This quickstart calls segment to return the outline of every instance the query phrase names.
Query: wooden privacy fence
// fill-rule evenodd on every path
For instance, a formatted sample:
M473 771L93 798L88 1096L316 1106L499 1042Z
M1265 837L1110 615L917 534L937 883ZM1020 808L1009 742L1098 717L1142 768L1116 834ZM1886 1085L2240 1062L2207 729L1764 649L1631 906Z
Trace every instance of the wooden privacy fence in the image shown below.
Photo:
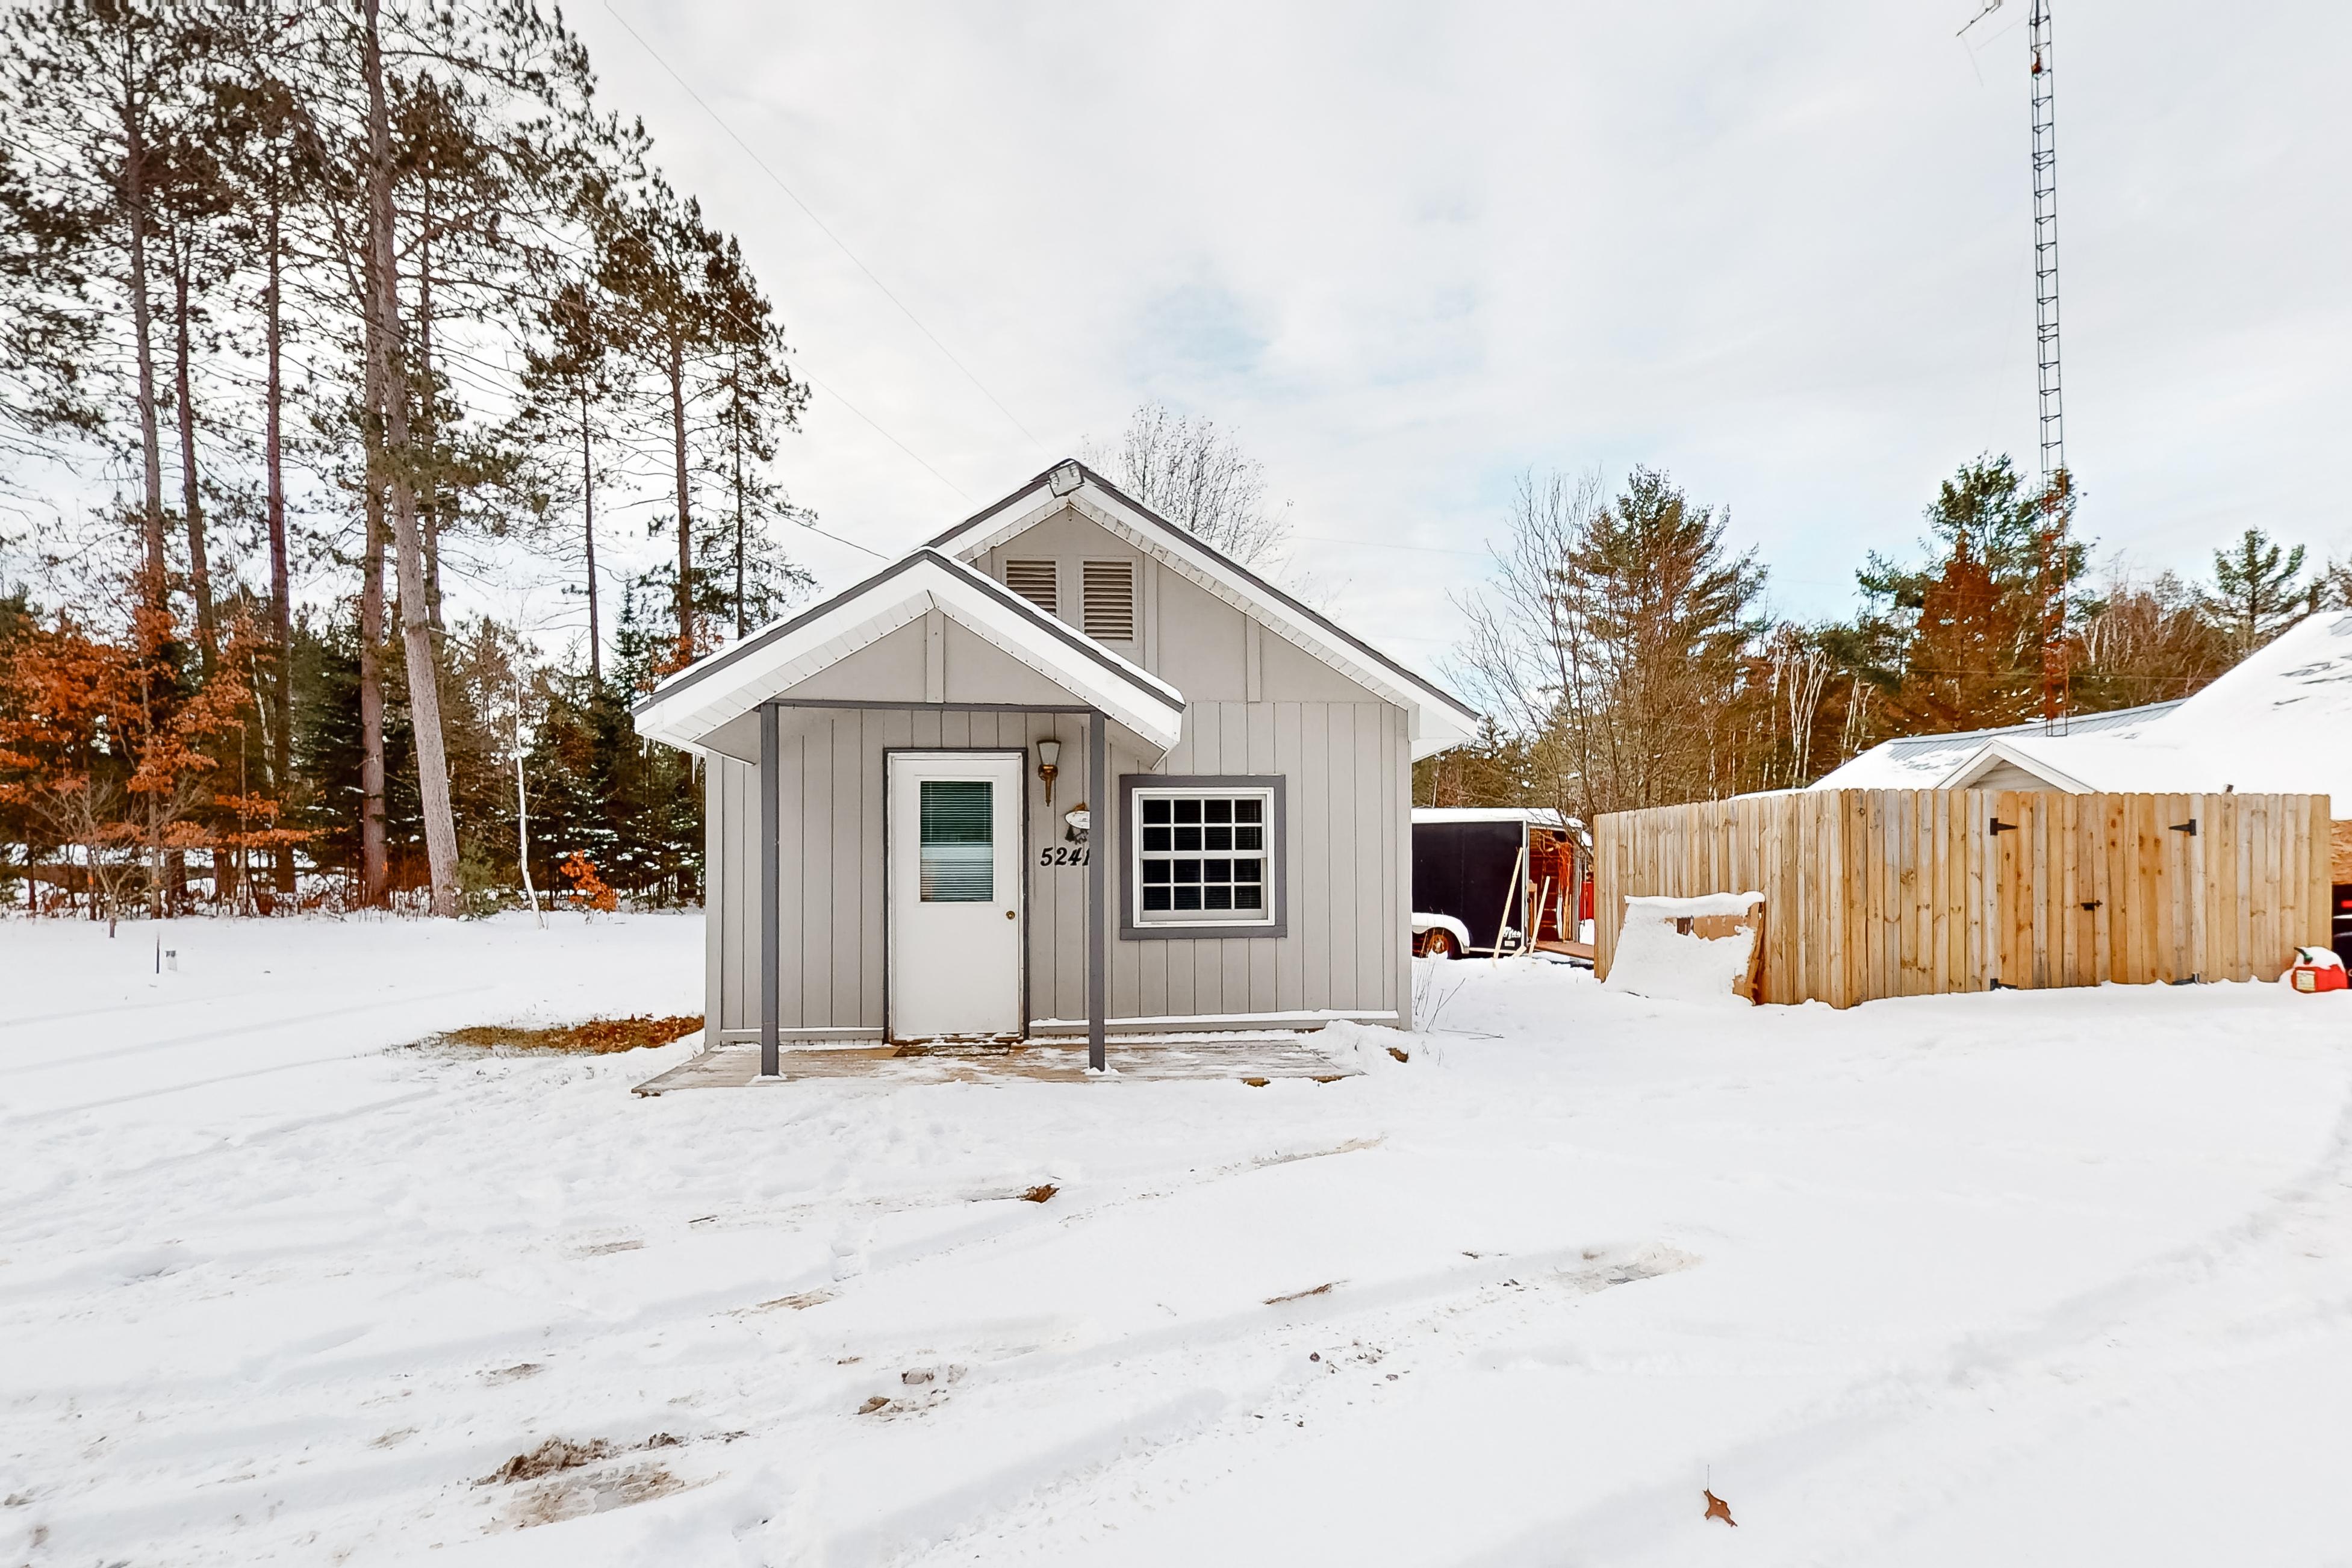
M1596 971L1607 976L1628 896L1763 891L1768 913L1760 1000L1780 1004L1818 999L1843 1007L1874 998L1992 989L2278 977L2300 944L2326 945L2331 932L2329 797L2305 795L2080 795L2032 792L1852 790L1790 793L1601 816L1594 826Z

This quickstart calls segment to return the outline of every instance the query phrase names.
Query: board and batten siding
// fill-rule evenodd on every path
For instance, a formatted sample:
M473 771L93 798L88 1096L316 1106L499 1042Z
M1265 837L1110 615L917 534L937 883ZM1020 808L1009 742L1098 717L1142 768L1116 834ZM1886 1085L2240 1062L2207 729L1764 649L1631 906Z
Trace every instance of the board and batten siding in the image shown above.
M1113 731L1101 819L1116 816L1120 773L1280 776L1286 780L1286 935L1120 940L1116 910L1108 912L1110 1017L1207 1017L1325 1011L1410 1017L1411 716L1170 567L1072 510L1063 510L984 553L979 566L1002 582L1010 561L1053 560L1061 584L1056 613L1075 626L1082 616L1078 588L1087 562L1130 563L1136 588L1135 639L1109 646L1174 685L1188 699L1180 741L1163 759L1144 760ZM1018 748L1026 751L1026 1014L1030 1020L1086 1018L1086 868L1040 866L1039 850L1064 843L1065 814L1088 796L1085 720L1071 714L946 710L914 700L928 690L950 701L1066 701L1039 676L936 612L847 656L787 695L877 703L870 709L782 709L781 718L781 1027L803 1036L877 1033L884 1027L884 758L890 748ZM723 1037L757 1033L758 819L755 767L718 752L744 750L740 735L710 755L708 775L709 1007ZM1055 803L1049 809L1034 770L1034 742L1051 735L1063 742ZM1094 849L1107 854L1109 896L1122 897L1123 825L1105 820Z
M1199 702L1186 710L1183 737L1165 759L1147 764L1114 745L1110 753L1112 810L1118 773L1283 775L1287 781L1286 837L1288 933L1282 937L1118 940L1111 919L1109 1015L1120 1018L1324 1011L1407 1014L1410 1003L1410 742L1403 709L1370 701ZM783 710L780 722L781 1027L806 1035L878 1032L884 1026L883 784L887 751L907 748L1018 748L1027 752L1027 1014L1032 1020L1085 1018L1086 868L1039 865L1040 850L1064 842L1065 814L1087 798L1085 721L1075 715L948 711L912 706L887 710ZM707 765L708 994L721 1035L749 1038L758 1026L759 825L756 767L715 754ZM1035 742L1050 736L1064 745L1054 805L1048 809L1034 765ZM1108 823L1104 853L1123 853L1122 824ZM1114 900L1123 885L1114 858L1107 880Z

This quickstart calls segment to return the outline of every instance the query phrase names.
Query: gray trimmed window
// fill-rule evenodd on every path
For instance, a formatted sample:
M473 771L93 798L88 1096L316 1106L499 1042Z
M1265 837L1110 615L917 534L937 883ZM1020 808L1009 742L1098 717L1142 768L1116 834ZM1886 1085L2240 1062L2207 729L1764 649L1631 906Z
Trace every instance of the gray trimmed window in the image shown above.
M1284 779L1272 776L1193 776L1124 775L1121 780L1122 870L1121 930L1122 938L1283 935L1286 928L1282 865L1286 838Z

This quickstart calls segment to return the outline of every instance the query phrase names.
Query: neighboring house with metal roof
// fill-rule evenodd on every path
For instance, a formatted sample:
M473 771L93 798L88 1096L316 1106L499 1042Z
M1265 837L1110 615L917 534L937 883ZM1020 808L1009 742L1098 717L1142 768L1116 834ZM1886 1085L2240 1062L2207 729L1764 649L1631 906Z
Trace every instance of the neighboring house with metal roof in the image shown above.
M2352 809L2352 612L2332 611L2309 616L2188 699L2071 718L2056 732L2041 723L1892 741L1862 754L1813 784L1813 789L1882 788L2050 789L2074 793L2268 793L2330 795L2338 816Z
M638 731L707 761L708 1029L712 1042L824 1039L990 1037L1086 1030L1097 1065L1108 1032L1409 1022L1412 763L1471 738L1476 716L1451 695L1072 462L1064 462L873 576L666 679L634 710Z
M1894 739L1856 756L1811 786L1815 789L1890 788L1911 789L1954 787L1948 782L1965 765L1976 760L1994 743L2045 734L2045 725L2038 722ZM2068 739L2097 734L2137 735L2148 725L2181 706L2182 699L2068 719L2066 731ZM1975 787L2047 787L2032 784L1998 783Z

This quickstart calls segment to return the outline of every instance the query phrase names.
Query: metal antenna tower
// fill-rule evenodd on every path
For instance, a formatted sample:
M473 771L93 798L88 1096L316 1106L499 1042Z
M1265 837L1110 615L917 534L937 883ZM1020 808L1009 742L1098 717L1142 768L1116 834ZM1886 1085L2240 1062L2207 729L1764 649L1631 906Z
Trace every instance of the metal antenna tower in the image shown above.
M2061 368L2054 116L2054 49L2052 33L2052 0L2030 0L2029 28L2040 464L2038 594L2041 608L2038 630L2042 667L2042 718L2050 731L2062 731L2069 704L2069 672L2065 643L2070 555L2068 535L2072 504L2071 477L2065 464ZM1999 8L2003 0L1989 0L1960 31L1962 37Z
M2069 681L2064 637L2067 605L2068 527L2071 486L2063 452L2063 416L2061 369L2054 111L2054 58L2050 0L2031 0L2029 25L2037 354L2042 526L2039 537L2042 605L2042 714L2046 726L2059 728L2068 709Z

